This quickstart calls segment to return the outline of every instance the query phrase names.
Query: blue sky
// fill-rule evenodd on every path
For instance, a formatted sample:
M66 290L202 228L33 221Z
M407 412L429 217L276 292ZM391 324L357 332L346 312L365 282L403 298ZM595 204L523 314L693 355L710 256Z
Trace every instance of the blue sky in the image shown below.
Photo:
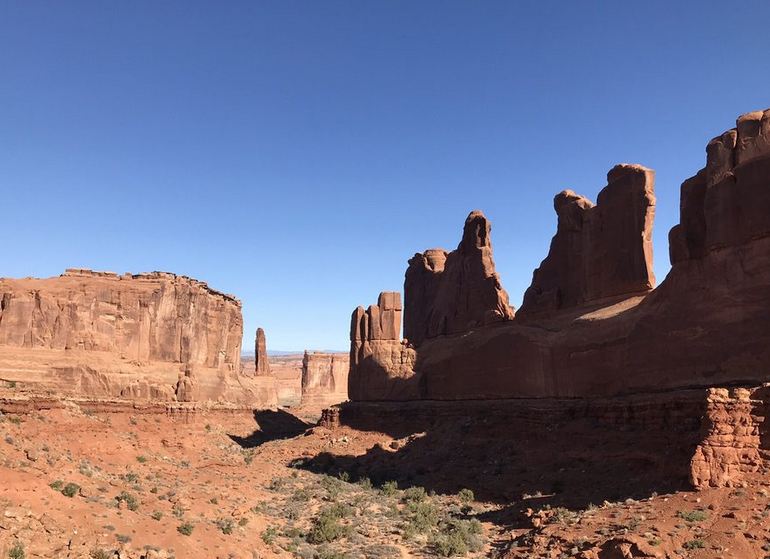
M350 313L356 305L374 303L380 290L401 290L407 258L431 246L456 247L467 212L481 208L492 221L496 260L503 283L517 306L555 231L552 196L567 187L594 199L615 162L638 162L657 170L656 271L660 282L668 271L667 232L678 220L678 184L703 166L706 141L733 125L738 114L770 106L770 34L762 31L770 16L770 2L657 2L289 1L268 2L3 2L0 6L0 233L2 244L0 276L54 276L71 266L132 272L166 270L199 278L242 299L245 318L244 348L251 348L256 326L265 327L269 349L346 348Z

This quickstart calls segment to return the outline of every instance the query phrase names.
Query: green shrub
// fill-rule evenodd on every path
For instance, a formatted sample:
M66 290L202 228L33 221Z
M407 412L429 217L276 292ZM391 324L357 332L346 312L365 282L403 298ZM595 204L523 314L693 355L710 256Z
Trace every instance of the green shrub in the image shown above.
M398 490L398 486L397 482L393 481L388 481L383 483L380 490L383 495L388 496L394 496Z
M261 538L265 544L272 545L275 540L278 535L278 530L275 526L270 526L261 533Z
M475 497L474 493L471 489L463 488L458 493L458 497L461 503L465 504L469 504L474 501Z
M147 457L143 455L140 455L136 457L137 462L141 463L145 463L149 460L148 459Z
M349 513L349 508L341 504L335 504L323 509L313 521L311 529L308 535L308 542L315 544L326 543L334 541L347 536L351 533L351 527L342 524L338 521Z
M48 486L57 491L61 491L63 487L64 483L62 480L56 480L48 485Z
M438 555L445 557L462 556L466 555L470 551L481 551L483 544L480 535L482 531L480 522L475 519L469 520L460 520L454 519L443 524L439 532L431 537L430 544Z
M71 482L65 485L61 491L61 493L67 497L71 498L78 494L80 487L79 485Z
M90 559L112 559L113 555L112 551L107 550L99 548L95 548L90 551L89 556Z
M194 529L194 525L189 522L185 522L183 523L177 527L177 531L182 534L187 536L191 535Z
M124 491L114 498L119 503L124 502L126 506L129 510L134 511L138 510L139 506L139 502L133 494Z
M159 511L155 511L151 514L151 518L152 518L157 521L159 521L161 520L163 516L163 512Z
M234 526L233 520L229 518L221 518L216 521L217 526L223 534L228 535L232 534Z
M677 514L678 517L688 522L700 522L707 519L708 516L706 512L702 510L695 510L691 511L679 511Z
M684 543L682 547L687 550L700 549L705 548L705 542L701 539L694 539Z
M10 550L8 556L11 559L25 559L26 556L23 544L21 542L17 542Z
M416 533L425 533L436 527L439 521L440 517L439 511L435 505L429 501L417 502L414 501L407 504L404 510L410 530L407 531L411 534Z
M420 502L424 501L427 496L426 490L422 487L410 487L404 491L402 499L405 502Z

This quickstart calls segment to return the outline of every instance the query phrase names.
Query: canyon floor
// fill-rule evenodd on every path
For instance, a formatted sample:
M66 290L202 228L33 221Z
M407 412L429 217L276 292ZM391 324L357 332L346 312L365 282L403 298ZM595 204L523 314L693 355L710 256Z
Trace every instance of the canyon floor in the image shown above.
M606 471L593 476L568 458L556 469L536 452L526 466L513 466L525 448L497 448L490 434L466 422L432 437L418 432L399 438L383 433L318 427L313 413L294 415L285 410L258 412L212 410L183 415L129 411L89 411L73 401L58 409L32 409L0 415L0 557L15 559L38 557L111 558L236 558L283 557L321 558L472 557L617 559L635 557L770 557L770 477L760 472L739 488L695 492L671 486L655 492L630 468L627 475L600 489L595 486ZM526 491L536 485L550 490Z

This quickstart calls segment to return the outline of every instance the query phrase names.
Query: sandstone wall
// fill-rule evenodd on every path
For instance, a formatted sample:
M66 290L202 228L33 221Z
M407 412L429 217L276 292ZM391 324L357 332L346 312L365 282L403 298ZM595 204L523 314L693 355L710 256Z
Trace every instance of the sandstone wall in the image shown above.
M348 396L352 399L398 399L419 397L414 370L415 351L400 340L402 308L400 294L396 292L382 292L379 296L377 305L371 305L366 310L360 306L354 311L351 320L351 332L350 375L348 381Z
M250 380L242 376L240 363L242 328L241 304L236 298L211 289L204 283L187 277L159 272L137 275L69 269L60 277L44 279L0 279L0 378L19 385L19 390L70 396L143 400L212 400L256 407L268 407L276 404L274 380Z
M608 184L599 192L597 205L567 189L555 197L554 205L558 218L557 232L552 240L548 256L534 272L531 286L526 290L519 317L532 313L549 312L607 298L647 292L654 287L655 281L653 270L652 235L655 203L653 170L637 165L618 165L608 172L607 178Z
M351 399L366 400L539 398L546 397L586 398L697 387L756 385L770 380L770 125L770 111L741 116L737 128L722 135L708 145L706 168L682 186L681 223L670 233L673 268L663 282L651 292L649 237L654 206L651 171L640 166L620 166L609 173L609 183L595 207L573 195L564 195L559 227L549 256L533 279L540 295L557 292L559 296L530 299L532 312L519 313L514 320L476 326L461 333L425 337L417 346L399 348L395 339L373 350L360 333L351 336ZM426 309L436 300L436 285L428 281L418 283L425 289L416 291L410 286L408 273L404 289L426 298ZM426 267L440 268L440 255L425 253ZM422 306L413 300L406 308L405 324L411 324L413 310ZM362 324L364 310L359 309L353 324ZM415 324L424 324L425 313L417 312ZM594 215L599 215L602 226L597 230ZM578 262L577 271L563 262Z
M240 365L242 322L240 302L232 296L223 294L194 279L163 272L134 275L71 269L58 278L40 279L0 279L0 345L28 348L71 349L112 352L130 360L187 363L216 368L238 369Z
M415 348L424 340L442 335L459 333L487 324L513 319L514 311L495 271L490 234L491 225L481 211L473 211L466 220L461 241L457 249L448 253L440 249L432 249L417 254L411 259L405 275L404 292L405 301L404 330L405 337Z
M302 394L301 399L303 408L322 408L345 401L348 397L348 376L350 364L350 356L346 354L315 352L305 351L302 366L302 384L301 388Z

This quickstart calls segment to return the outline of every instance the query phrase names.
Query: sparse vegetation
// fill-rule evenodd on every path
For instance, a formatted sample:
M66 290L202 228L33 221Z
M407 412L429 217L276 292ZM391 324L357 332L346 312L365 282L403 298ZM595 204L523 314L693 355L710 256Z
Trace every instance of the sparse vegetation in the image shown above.
M65 496L71 498L77 495L80 491L80 487L77 483L69 482L61 489L61 493Z
M186 536L190 536L192 533L194 529L194 525L190 522L184 522L177 527L177 531L181 534L185 535Z
M696 538L686 542L681 546L686 550L702 549L706 547L705 543L702 539Z
M24 547L21 542L16 542L12 548L9 551L8 555L9 559L25 559L26 555Z
M318 544L332 542L349 535L351 531L350 526L341 524L340 520L348 514L348 510L345 505L335 504L322 509L318 516L313 521L312 526L308 536L308 542Z
M115 497L115 500L119 503L124 503L127 508L132 511L136 511L139 507L139 503L137 499L133 494L124 491Z
M143 455L140 455L136 457L137 462L142 463L142 464L147 462L148 460L148 458L147 457Z
M700 510L695 510L691 511L681 511L677 512L677 517L681 518L687 522L699 522L703 521L707 519L708 515L706 511Z
M279 533L277 528L273 526L270 526L261 533L261 538L266 544L271 545L275 542L275 540Z
M220 518L215 522L217 526L223 534L228 535L232 534L234 527L234 521L230 518Z

